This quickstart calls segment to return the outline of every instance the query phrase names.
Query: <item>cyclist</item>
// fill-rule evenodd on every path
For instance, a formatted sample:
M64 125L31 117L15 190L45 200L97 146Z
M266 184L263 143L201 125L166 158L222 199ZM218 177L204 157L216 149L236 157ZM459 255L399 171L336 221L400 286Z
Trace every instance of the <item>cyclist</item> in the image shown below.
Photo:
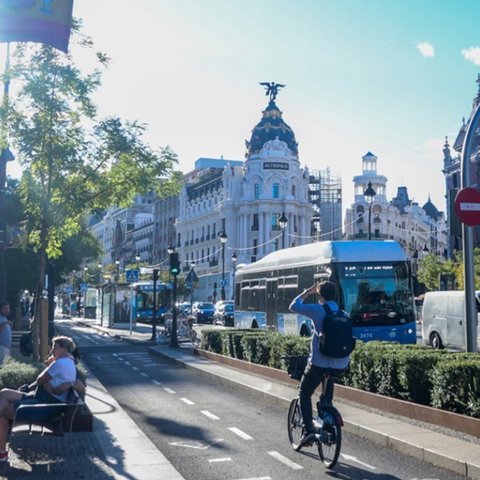
M326 314L322 304L327 303L332 311L336 312L339 308L335 301L335 285L327 280L310 287L293 299L289 307L291 311L311 318L314 324L314 333L312 337L308 362L301 380L299 393L300 405L303 421L303 433L301 443L305 442L308 436L314 433L313 416L311 398L316 389L324 379L324 375L327 373L333 376L340 376L347 368L351 357L338 358L328 357L319 352L319 335L322 330L323 320ZM327 404L331 404L333 399L333 382L327 382L325 397L320 399ZM303 303L309 296L315 294L319 295L319 303Z

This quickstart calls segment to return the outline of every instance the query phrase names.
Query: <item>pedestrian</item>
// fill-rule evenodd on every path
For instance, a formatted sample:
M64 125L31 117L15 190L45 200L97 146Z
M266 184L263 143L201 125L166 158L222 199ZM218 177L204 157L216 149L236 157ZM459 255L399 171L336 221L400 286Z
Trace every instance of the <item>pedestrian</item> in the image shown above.
M11 348L12 338L11 327L11 323L8 317L10 313L10 305L8 302L4 301L0 303L0 364L4 364L3 363L6 357L11 355Z
M16 408L21 404L53 404L66 402L69 389L77 382L76 361L78 354L76 346L71 338L64 336L53 337L52 348L45 362L46 367L38 376L36 380L37 391L33 397L21 391L10 389L1 389L0 394L0 463L8 461L7 442L10 422L14 417Z
M333 376L341 376L349 365L350 356L339 358L329 357L322 354L319 347L319 337L323 327L323 320L326 316L326 312L323 306L326 303L332 312L337 312L339 307L334 300L336 295L335 286L332 282L326 281L313 285L293 299L289 307L292 312L310 317L314 324L314 332L312 337L308 362L300 383L300 405L303 421L303 428L302 443L310 435L314 433L313 416L311 398L315 390L324 380L324 375L328 373ZM333 401L333 382L328 382L324 400L327 404ZM320 301L313 303L303 303L310 295L318 295Z

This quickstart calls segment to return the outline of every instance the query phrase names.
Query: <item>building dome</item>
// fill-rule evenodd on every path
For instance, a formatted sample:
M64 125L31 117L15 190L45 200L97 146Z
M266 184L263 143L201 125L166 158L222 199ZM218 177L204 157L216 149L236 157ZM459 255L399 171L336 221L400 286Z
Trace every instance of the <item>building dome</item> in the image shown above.
M298 147L293 130L286 124L282 118L282 113L276 105L274 100L271 100L263 113L262 119L253 129L250 141L246 141L247 152L246 155L247 157L253 154L258 154L266 142L277 139L286 143L293 155L298 156Z
M429 198L427 202L423 207L423 209L427 215L436 221L440 218L440 214L438 210Z

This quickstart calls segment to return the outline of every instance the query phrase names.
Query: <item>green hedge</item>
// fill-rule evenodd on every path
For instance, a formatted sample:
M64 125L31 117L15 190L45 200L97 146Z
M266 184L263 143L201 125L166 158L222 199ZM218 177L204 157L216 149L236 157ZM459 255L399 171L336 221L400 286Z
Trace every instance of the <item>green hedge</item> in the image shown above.
M40 372L44 370L45 366L28 358L24 359L21 361L8 357L0 367L0 389L6 388L13 389L18 389L21 385L33 383L36 379ZM86 384L87 370L81 363L77 367L77 373L79 378Z
M423 345L401 345L397 343L375 341L366 343L358 342L351 356L350 367L339 382L358 389L452 411L480 418L480 355L469 353L451 353L444 350L439 351ZM236 358L287 371L284 357L294 355L308 355L310 346L310 339L296 335L287 335L259 330L215 330L209 329L202 332L202 348Z

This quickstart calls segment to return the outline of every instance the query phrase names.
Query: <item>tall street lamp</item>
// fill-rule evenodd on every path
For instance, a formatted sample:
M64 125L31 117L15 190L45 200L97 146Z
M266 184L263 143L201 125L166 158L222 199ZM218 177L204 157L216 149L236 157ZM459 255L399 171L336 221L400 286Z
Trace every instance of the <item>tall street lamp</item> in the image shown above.
M365 199L369 206L369 212L368 231L368 240L371 240L371 216L372 204L376 193L372 186L372 182L369 182L367 188L364 192L364 195Z
M238 259L236 252L234 252L231 258L233 267L233 271L232 288L232 300L235 300L235 283L236 267L236 263Z
M136 266L137 271L139 268L139 263L141 259L141 256L138 252L135 256Z
M282 214L279 219L279 225L282 231L282 249L286 248L285 247L285 231L288 224L288 220L283 211Z
M190 266L191 268L189 273L190 281L190 313L192 316L193 312L194 290L194 281L195 273L194 268L196 264L194 261L190 262Z
M224 230L223 229L221 233L219 236L220 241L222 245L222 273L221 296L221 300L226 300L225 287L225 247L228 237Z
M170 273L173 277L172 307L172 323L171 336L170 347L178 347L177 328L177 277L179 273L180 265L178 254L173 246L169 245L167 249L170 259Z

